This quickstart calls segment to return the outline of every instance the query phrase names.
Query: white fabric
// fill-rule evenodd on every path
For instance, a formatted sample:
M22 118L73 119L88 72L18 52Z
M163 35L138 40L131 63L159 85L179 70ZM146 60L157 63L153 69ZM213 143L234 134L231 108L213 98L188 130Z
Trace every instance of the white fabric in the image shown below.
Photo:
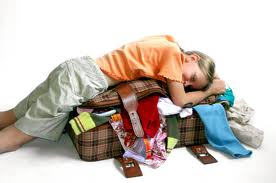
M252 121L251 118L253 117L254 113L254 109L248 106L248 104L242 99L237 101L236 101L233 107L229 107L231 108L227 111L227 116L229 123L229 125L231 128L236 137L243 143L248 145L254 148L257 148L262 144L264 136L264 132L261 130L251 125Z
M244 99L239 99L241 100L236 101L233 107L229 107L231 108L227 111L228 118L230 118L237 122L241 124L247 124L250 120L254 114L255 110L248 106Z
M165 116L177 114L179 113L180 117L183 118L184 118L193 114L193 112L192 108L182 108L173 104L173 103L169 98L163 97L159 97L159 100L157 106L159 113Z
M243 143L248 145L254 148L258 148L262 143L264 137L264 133L262 130L258 129L253 126L249 124L245 125L240 124L232 120L230 120L229 123L229 125L231 128L236 137Z

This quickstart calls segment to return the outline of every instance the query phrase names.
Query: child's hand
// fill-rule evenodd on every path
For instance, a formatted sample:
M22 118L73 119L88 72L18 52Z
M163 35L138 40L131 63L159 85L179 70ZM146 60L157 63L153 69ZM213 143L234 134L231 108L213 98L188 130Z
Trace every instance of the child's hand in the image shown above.
M218 74L219 73L215 73L214 78L215 79L221 79Z
M212 95L222 94L225 93L226 89L226 85L224 81L220 79L214 79L213 82L209 88L208 91Z

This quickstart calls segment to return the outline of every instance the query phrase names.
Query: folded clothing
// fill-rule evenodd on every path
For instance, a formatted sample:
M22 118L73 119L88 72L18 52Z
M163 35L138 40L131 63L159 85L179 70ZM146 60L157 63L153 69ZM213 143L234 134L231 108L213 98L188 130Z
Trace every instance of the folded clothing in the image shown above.
M230 155L235 158L246 157L250 156L252 153L252 151L245 149L240 143L234 135L229 126L226 116L225 110L221 104L217 103L216 104L210 105L200 105L194 106L195 111L198 113L204 125L206 137L210 145L217 149Z
M98 116L93 114L93 113L86 112L82 112L77 116L70 120L69 122L71 126L74 131L75 134L78 135L89 130L106 122L108 122L109 118L109 117Z
M228 112L227 110L227 115L229 120L233 120L241 124L247 124L250 120L254 114L254 109L249 106L245 101L246 100L241 99L237 101L236 101L234 106L229 108Z
M165 139L167 136L167 134L164 129L166 125L162 123L159 128L157 132L153 138L147 137L149 138L140 138L135 136L135 135L130 139L126 138L129 134L129 132L125 131L123 121L120 113L117 113L112 115L110 120L109 121L112 127L117 135L120 142L125 152L123 155L125 157L130 157L142 163L144 163L154 168L157 168L162 165L165 161L167 157L166 151L165 148Z
M165 116L177 114L179 114L180 117L183 118L190 116L191 116L193 111L192 108L182 108L174 104L173 103L170 98L166 97L159 97L159 100L157 106L159 113Z
M226 89L225 93L221 95L220 94L217 98L217 101L228 101L228 102L231 108L233 106L235 101L235 97L231 88L227 86Z
M249 124L245 125L240 124L230 119L229 124L232 130L235 135L241 142L254 148L256 148L260 147L263 141L264 136L264 132L261 130Z
M147 97L146 97L138 101L139 106L138 104L137 112L139 116L142 126L143 129L145 133L145 137L147 137L147 135L152 138L154 137L160 126L159 114L158 112L157 105L159 96L157 95L152 95ZM129 116L126 110L124 109L123 108L121 114L123 121L125 130L132 134L133 131L132 124L131 124Z
M167 153L170 153L172 150L176 145L180 137L178 126L178 122L176 116L174 115L169 115L171 116L166 116L167 128L168 137L167 138Z

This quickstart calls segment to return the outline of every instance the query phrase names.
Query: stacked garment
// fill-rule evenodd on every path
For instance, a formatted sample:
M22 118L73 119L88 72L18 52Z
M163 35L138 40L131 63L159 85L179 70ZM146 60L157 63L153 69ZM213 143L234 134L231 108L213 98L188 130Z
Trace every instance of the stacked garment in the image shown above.
M227 111L227 117L231 128L236 137L243 143L251 147L256 148L260 147L263 141L264 136L264 132L261 130L253 126L252 118L254 114L254 109L249 106L245 101L244 99L240 99L235 102L234 106L230 107Z
M76 134L82 133L98 126L107 121L109 121L116 133L125 151L123 155L125 157L131 157L154 168L161 166L165 161L171 151L177 143L179 138L177 125L176 114L182 117L186 117L192 114L194 109L198 112L205 126L207 139L211 145L221 151L229 154L236 158L250 156L252 152L242 147L238 140L241 140L241 135L236 135L235 129L241 129L233 125L231 121L245 119L248 121L248 114L246 118L240 118L241 112L238 113L237 105L232 106L226 116L225 109L220 104L216 104L206 107L204 107L209 105L198 105L193 108L184 108L184 109L173 104L170 99L152 95L140 100L137 111L140 117L145 134L144 138L139 138L135 136L128 118L127 112L123 109L113 109L107 112L99 113L92 110L78 111L79 115L71 120L70 123ZM243 139L242 142L249 144L248 139ZM252 114L252 110L246 109L248 113ZM214 125L214 119L220 121ZM261 141L260 140L256 143L259 147ZM229 144L225 144L226 141L233 142ZM230 125L229 128L227 117L228 117ZM214 131L217 133L214 139ZM244 132L240 131L240 134L244 135ZM230 126L234 133L234 135L231 130L230 131Z
M167 98L163 98L156 95L152 95L147 97L140 100L139 101L137 112L139 115L143 129L145 133L144 137L140 138L136 137L133 131L128 114L123 108L122 111L111 116L111 120L109 120L110 123L117 135L125 152L122 157L132 158L141 163L147 164L153 168L158 168L164 163L172 149L174 148L178 141L179 135L177 124L176 116L173 115L180 113L182 117L186 117L192 114L192 109L188 109L186 110L172 104L172 102Z
M252 151L248 150L242 146L238 140L234 135L230 128L227 120L225 110L221 103L215 103L217 104L210 105L206 104L202 105L198 105L194 107L194 108L199 115L204 124L206 137L208 141L211 146L218 150L226 153L230 155L235 158L248 157L252 154Z
M251 147L256 148L260 147L263 141L264 136L264 132L261 130L257 128L252 125L252 118L254 114L254 109L249 106L245 101L244 99L240 99L236 101L235 102L235 97L232 89L228 86L226 88L226 92L217 98L217 102L226 101L230 104L226 111L228 122L230 127L234 134L238 139L241 142Z

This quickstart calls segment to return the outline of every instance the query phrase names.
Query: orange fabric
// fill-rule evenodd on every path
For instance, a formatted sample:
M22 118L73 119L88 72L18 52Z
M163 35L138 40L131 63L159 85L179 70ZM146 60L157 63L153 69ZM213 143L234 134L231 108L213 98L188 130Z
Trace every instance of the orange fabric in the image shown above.
M182 71L184 60L184 55L175 41L172 36L165 35L163 36L151 36L125 45L95 60L103 72L113 79L125 81L126 80L134 80L139 78L144 77L160 80L166 83L166 78L183 83L182 75Z
M147 138L144 138L144 142L146 149L146 159L152 159L151 149L150 142Z

